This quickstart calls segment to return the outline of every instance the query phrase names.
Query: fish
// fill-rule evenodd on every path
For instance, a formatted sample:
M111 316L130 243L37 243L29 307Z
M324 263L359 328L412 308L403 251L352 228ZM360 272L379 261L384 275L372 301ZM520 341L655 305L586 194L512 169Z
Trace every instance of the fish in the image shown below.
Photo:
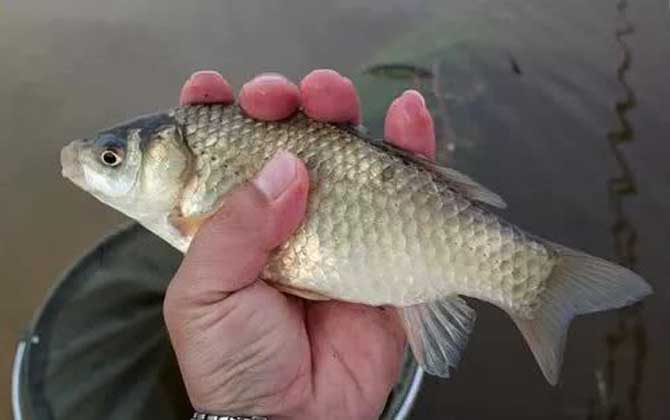
M476 314L465 299L483 300L505 311L519 328L547 381L554 386L558 382L568 327L574 316L631 305L653 292L650 285L639 275L622 266L530 234L497 215L506 205L502 198L463 173L406 152L382 140L371 139L351 126L315 121L301 112L276 123L249 118L237 105L191 105L142 116L103 130L90 138L72 141L61 150L62 175L102 202L131 217L184 254L200 226L225 203L228 191L253 179L268 160L280 151L291 152L304 161L310 176L309 195L305 219L288 241L274 250L260 277L282 291L310 300L337 300L396 309L415 358L426 373L447 378L457 366L475 324Z

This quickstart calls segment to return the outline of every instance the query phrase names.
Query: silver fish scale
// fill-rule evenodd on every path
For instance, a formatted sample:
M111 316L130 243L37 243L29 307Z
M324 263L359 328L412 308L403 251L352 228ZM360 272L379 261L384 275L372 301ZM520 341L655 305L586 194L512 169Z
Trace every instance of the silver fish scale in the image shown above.
M174 115L183 126L187 143L195 155L195 170L182 203L182 211L187 215L206 213L215 206L220 196L234 186L252 178L267 160L279 150L288 150L304 161L310 172L310 195L306 220L290 240L275 253L265 270L264 277L288 287L333 298L376 305L389 304L401 306L431 301L455 293L478 298L498 305L520 316L530 316L538 304L538 296L545 288L545 282L556 262L556 256L542 243L530 238L520 230L455 191L443 177L380 148L342 128L314 121L300 113L284 122L259 122L244 116L236 106L195 106L175 109Z

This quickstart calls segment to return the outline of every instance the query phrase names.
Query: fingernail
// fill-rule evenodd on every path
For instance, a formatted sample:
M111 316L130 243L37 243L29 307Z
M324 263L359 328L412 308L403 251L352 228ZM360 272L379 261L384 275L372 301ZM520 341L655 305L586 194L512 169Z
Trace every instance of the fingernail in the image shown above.
M240 95L242 95L244 91L253 85L257 88L256 91L262 95L265 95L268 91L264 89L268 84L273 85L271 84L284 81L288 79L277 73L261 73L243 85L240 91Z
M252 79L252 81L257 82L266 82L283 81L287 80L286 77L278 73L268 72L264 73L262 73L256 76Z
M218 71L212 70L201 70L193 73L189 79L189 80L193 80L193 79L205 77L219 79L223 79L223 77Z
M412 96L418 99L423 107L424 105L425 107L426 103L425 100L422 94L416 90L410 89L411 90L406 90L403 94L403 96Z
M338 77L341 77L340 73L332 69L328 69L324 68L325 69L316 69L311 72L308 76L321 75L334 75Z
M268 199L273 200L277 198L288 188L295 178L296 174L296 158L291 154L284 151L280 151L266 164L257 177L254 182L256 186Z
M420 97L417 92L409 91L407 93L403 94L402 109L407 124L410 124L417 119L418 116L422 113L425 108L425 105Z

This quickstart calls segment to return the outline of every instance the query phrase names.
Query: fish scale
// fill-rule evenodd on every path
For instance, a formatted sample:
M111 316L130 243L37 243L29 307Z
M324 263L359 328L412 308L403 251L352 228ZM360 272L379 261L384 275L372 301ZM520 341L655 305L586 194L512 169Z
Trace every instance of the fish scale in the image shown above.
M411 305L454 294L462 294L486 300L520 314L530 314L542 289L538 286L545 280L555 263L554 258L544 245L513 229L492 213L461 196L428 170L408 164L349 132L328 124L315 122L299 114L284 122L260 122L246 117L234 106L195 106L176 109L174 116L186 129L186 141L196 156L196 167L202 169L195 184L198 192L182 204L186 214L209 212L220 196L234 186L251 178L273 154L280 150L290 151L303 159L310 173L311 189L306 221L297 231L273 256L265 273L266 279L331 297L372 304ZM500 266L512 267L505 271Z

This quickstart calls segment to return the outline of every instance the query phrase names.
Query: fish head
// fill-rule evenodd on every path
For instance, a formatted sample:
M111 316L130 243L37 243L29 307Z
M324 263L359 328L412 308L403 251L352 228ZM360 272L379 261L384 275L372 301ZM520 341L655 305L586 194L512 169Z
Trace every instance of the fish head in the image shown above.
M191 154L183 139L180 127L171 114L160 113L141 117L102 131L90 138L73 141L61 150L62 175L104 203L141 222L147 222L169 213L178 203L180 193L186 183L191 160Z

